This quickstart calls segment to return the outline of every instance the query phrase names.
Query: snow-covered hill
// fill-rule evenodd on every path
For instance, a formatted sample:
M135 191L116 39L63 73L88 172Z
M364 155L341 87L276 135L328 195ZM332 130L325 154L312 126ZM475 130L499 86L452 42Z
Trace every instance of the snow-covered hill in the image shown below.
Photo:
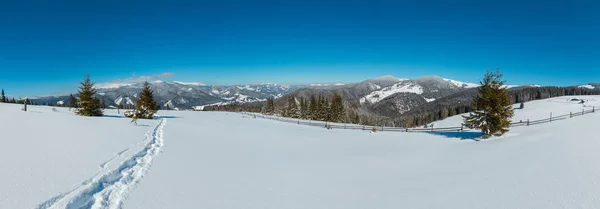
M513 122L517 122L531 120L536 120L548 118L552 116L556 116L579 112L583 110L590 110L594 108L599 111L600 107L600 96L564 96L562 97L558 97L540 100L537 100L524 103L524 109L519 109L520 104L513 104L514 111L514 115L512 119ZM460 126L463 121L463 116L467 116L469 114L463 114L446 118L446 119L434 122L433 121L434 127L453 127ZM581 105L580 100L586 101Z
M596 113L534 126L513 128L503 139L478 142L471 140L478 133L414 133L380 132L373 134L365 131L321 128L246 117L233 113L160 111L161 120L139 120L139 126L129 125L129 119L122 118L114 111L107 111L108 116L97 118L75 116L65 108L29 106L30 112L23 112L20 105L0 104L2 135L0 142L5 149L0 154L0 208L93 208L159 208L391 208L600 208L600 187L596 186L600 179L600 141L595 137L600 114ZM581 108L564 97L525 103L525 109L517 111L516 118L543 117L548 110L562 113ZM600 97L582 97L588 105L598 104Z
M366 103L370 104L374 104L388 97L398 93L412 93L420 95L427 101L430 102L440 98L460 91L469 88L473 88L479 85L457 81L436 76L426 76L419 78L410 80L406 79L400 81L390 86L376 90L360 98L360 103L362 104Z

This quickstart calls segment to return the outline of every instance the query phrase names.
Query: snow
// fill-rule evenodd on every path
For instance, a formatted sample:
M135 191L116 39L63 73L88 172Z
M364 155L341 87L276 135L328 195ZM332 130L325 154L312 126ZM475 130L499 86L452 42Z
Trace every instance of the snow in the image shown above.
M182 85L197 86L206 86L206 84L198 82L187 82L173 81L173 83L181 84Z
M123 98L121 97L119 97L113 102L118 105L122 103L121 102L123 101Z
M385 98L391 95L404 92L405 93L412 93L421 94L423 93L423 89L420 85L413 83L407 83L401 82L388 87L386 87L380 90L371 92L371 93L361 98L360 101L361 104L367 102L367 101L373 104L380 101Z
M105 83L97 84L96 83L95 88L100 89L115 89L127 86L131 86L135 83L122 83L114 82L112 83Z
M256 91L256 89L251 87L252 86L247 85L245 86L236 86L238 89L243 90Z
M131 105L135 105L135 104L129 97L125 97L126 103L127 104Z
M322 128L248 117L236 113L177 111L158 111L161 118L153 120L138 120L139 126L130 125L130 119L119 117L115 110L107 110L108 117L95 118L75 116L65 108L30 106L30 112L20 111L21 105L0 104L0 124L3 128L0 142L5 148L0 154L0 208L262 208L341 208L346 209L451 208L600 208L600 180L600 141L595 137L600 114L596 113L534 126L513 128L501 139L477 142L469 139L476 132L428 133L377 132ZM544 117L548 110L561 113L600 104L600 96L576 96L587 101L585 107L564 97L528 102L523 110L516 110L516 117Z
M168 102L163 105L163 106L167 107L165 106L174 107L175 107L173 104L172 100L169 100Z
M591 85L587 84L588 85L583 85L577 86L580 88L595 89L595 87Z
M114 170L143 147L146 132L157 125L159 121L139 120L139 126L132 126L127 119L111 117L92 118L75 116L66 108L54 107L44 107L29 105L29 112L20 111L22 105L0 104L0 115L4 116L0 121L3 136L0 140L4 148L0 154L0 186L0 208L35 208L40 204L60 195L73 191L80 187L85 180L94 180L89 177L102 175ZM117 116L116 111L105 111L110 115ZM64 207L48 207L52 208L66 208Z
M57 103L56 104L60 106L64 105L66 103L63 101L57 101Z
M455 85L459 87L466 88L473 88L481 86L479 84L469 83L458 81L450 79L442 78L446 81L448 81Z
M580 112L583 110L589 110L596 106L596 110L600 108L600 96L564 96L562 97L558 97L541 100L536 100L524 103L524 109L519 109L520 104L514 104L513 107L515 111L512 120L514 122L533 120L545 119L550 117L550 112L554 116L565 115L576 112ZM463 121L462 116L467 116L469 113L450 117L443 120L434 122L435 126L433 127L460 127ZM585 103L580 105L578 101L569 101L574 98L583 99Z
M432 102L436 100L435 98L428 98L422 97L428 102Z

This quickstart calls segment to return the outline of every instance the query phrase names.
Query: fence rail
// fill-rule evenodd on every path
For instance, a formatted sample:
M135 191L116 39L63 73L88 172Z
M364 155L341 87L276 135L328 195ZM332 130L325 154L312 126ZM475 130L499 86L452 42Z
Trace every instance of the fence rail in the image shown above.
M453 127L425 128L405 128L399 127L377 126L372 126L352 124L334 123L323 121L308 120L289 118L252 113L244 112L240 112L242 115L256 118L260 118L290 123L295 123L300 125L304 125L328 128L329 129L339 129L362 130L390 131L393 132L461 132L469 129L463 124L460 126ZM595 108L593 105L591 110L584 110L576 112L572 112L569 114L554 116L550 112L550 117L536 120L529 120L510 123L510 127L519 127L535 125L553 122L554 121L563 120L592 113L595 113Z

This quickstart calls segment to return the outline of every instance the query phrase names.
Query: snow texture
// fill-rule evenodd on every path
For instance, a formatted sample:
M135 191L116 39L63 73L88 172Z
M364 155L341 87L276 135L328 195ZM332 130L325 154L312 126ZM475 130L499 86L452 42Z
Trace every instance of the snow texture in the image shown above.
M119 115L113 110L106 110L107 116L97 118L76 116L66 108L31 106L28 112L20 111L21 106L0 103L0 124L3 129L0 141L5 149L0 154L0 208L142 208L146 209L171 208L281 208L296 209L313 208L358 209L371 208L386 209L409 208L600 208L600 141L597 136L600 114L595 113L533 126L511 128L510 132L498 139L477 142L471 139L481 136L476 132L413 133L328 129L242 116L235 113L179 111L159 111L159 120L138 120L139 126L130 125L130 120ZM515 118L545 118L550 111L560 114L600 105L600 96L577 96L585 101L585 105L570 101L571 97L562 97L525 103L525 108L516 110ZM441 128L443 120L434 125Z

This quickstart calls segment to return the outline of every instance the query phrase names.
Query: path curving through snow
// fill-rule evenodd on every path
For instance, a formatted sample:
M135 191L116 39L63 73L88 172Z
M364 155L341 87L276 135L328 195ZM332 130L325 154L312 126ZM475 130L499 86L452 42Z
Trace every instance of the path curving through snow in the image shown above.
M99 209L117 209L121 208L124 200L128 194L140 181L149 170L152 162L159 153L164 145L163 130L166 123L166 119L161 119L157 126L153 128L151 134L147 136L147 142L143 148L131 157L120 164L116 169L108 171L102 172L87 180L74 190L50 199L40 204L36 209L80 209L84 208ZM126 151L124 151L118 154L122 154Z

